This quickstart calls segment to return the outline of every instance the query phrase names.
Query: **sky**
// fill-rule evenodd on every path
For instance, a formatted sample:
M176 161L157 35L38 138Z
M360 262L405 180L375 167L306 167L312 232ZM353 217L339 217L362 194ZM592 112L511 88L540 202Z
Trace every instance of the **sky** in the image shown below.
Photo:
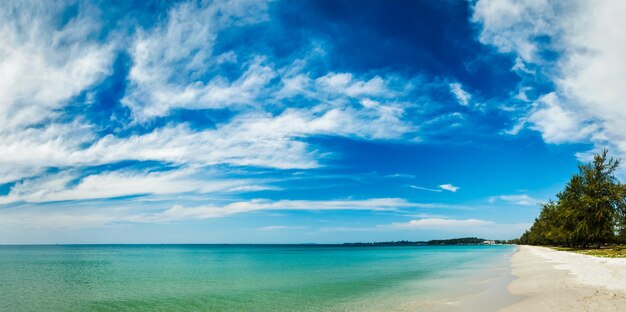
M540 210L539 204L553 198L577 170L577 166L605 147L616 157L626 156L626 22L626 1L576 1L518 0L364 2L356 1L9 1L0 7L0 244L113 243L328 243L434 239L469 236L497 239L515 238L528 228Z

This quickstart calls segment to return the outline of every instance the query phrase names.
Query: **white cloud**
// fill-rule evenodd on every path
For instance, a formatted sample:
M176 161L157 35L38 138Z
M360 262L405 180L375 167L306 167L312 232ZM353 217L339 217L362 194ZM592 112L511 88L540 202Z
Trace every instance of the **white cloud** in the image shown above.
M312 95L313 93L309 90L312 86L312 79L307 75L302 73L298 73L290 76L281 77L281 81L282 85L275 95L277 99L290 98L302 94Z
M216 194L273 189L262 181L201 175L199 171L215 165L250 166L283 169L306 169L319 167L322 154L306 143L305 137L321 135L341 136L369 140L400 139L418 128L404 115L412 103L404 102L402 97L413 87L411 82L399 83L399 78L374 75L361 76L346 72L329 72L314 77L298 61L279 69L261 55L242 60L235 50L214 56L213 48L219 32L225 29L266 21L267 4L263 2L238 1L209 3L189 1L176 4L153 28L139 29L131 38L120 32L100 43L90 40L103 32L98 21L99 12L83 10L87 5L78 7L78 15L60 26L56 19L65 8L65 3L12 3L0 8L0 34L4 41L0 49L0 151L0 183L16 182L7 195L0 196L0 203L33 207L50 201L78 201L91 203L98 199L147 194L154 197L180 194L182 205L150 214L131 214L111 207L107 210L71 210L51 209L2 210L2 222L16 224L30 221L45 228L47 220L63 226L75 227L133 221L141 222L216 217L247 211L293 209L327 210L332 209L390 210L402 207L437 207L441 205L411 203L398 199L375 199L360 201L256 201L209 205L190 204L184 200L188 194ZM172 109L230 108L234 116L212 128L198 130L187 124L168 123L145 133L122 136L115 132L101 138L90 119L63 113L63 109L75 97L88 91L110 74L112 61L125 48L133 60L123 103L132 111L135 122L149 122L152 118L168 115ZM127 160L156 161L183 168L167 171L113 169L98 173L85 173L88 167L112 164ZM225 63L238 67L242 74L232 79L216 75L217 67ZM310 107L288 107L281 101L296 96L304 96L312 103ZM446 184L439 188L455 192L457 187ZM260 99L273 108L257 105Z
M216 64L234 60L236 55L231 51L224 55L212 56L213 48L219 32L224 29L257 23L267 19L267 3L263 1L234 1L200 2L189 1L178 4L168 12L167 19L152 29L140 31L134 41L130 51L134 62L129 79L131 83L127 94L122 102L131 108L136 119L142 121L154 117L167 115L172 108L216 108L227 107L234 104L249 104L262 88L275 74L269 67L262 65L261 59L255 60L247 65L247 70L235 82L219 76L206 81L201 78Z
M530 128L541 132L544 141L551 143L576 142L589 137L594 132L598 129L593 124L585 126L584 120L581 120L582 116L578 115L574 112L565 109L554 92L543 96L535 102L533 109L530 113L527 120L532 124Z
M101 227L114 222L117 220L114 212L110 210L105 212L95 212L83 211L75 213L71 213L55 211L27 210L21 210L3 211L0 215L0 224L4 228L14 228L20 231L26 229L42 229L69 230L85 228L94 228Z
M259 228L258 230L263 231L273 231L292 230L299 230L308 228L309 227L301 226L295 226L279 225L275 225L273 226L267 226Z
M80 145L89 143L94 137L89 127L78 122L65 124L53 123L42 127L19 129L12 131L0 132L0 150L4 151L0 156L0 173L8 172L10 177L17 179L40 173L45 167L63 165L76 162L72 158Z
M212 179L201 175L196 168L185 168L175 170L158 172L140 171L121 171L107 172L80 177L76 172L62 172L20 182L13 186L7 196L0 196L0 203L26 202L33 203L56 201L97 199L110 198L133 195L156 195L186 193L199 193L235 192L268 189L272 187L253 184L262 182L243 179Z
M166 126L145 134L121 138L113 135L97 138L89 125L79 122L67 124L51 124L44 127L28 128L21 131L0 134L0 149L7 152L0 154L0 165L1 181L7 182L40 174L46 167L65 167L98 165L126 160L152 160L183 164L211 165L220 164L282 168L310 168L319 166L316 155L300 138L305 136L322 134L348 136L370 139L383 139L399 137L409 126L398 126L400 118L395 111L355 110L347 108L330 110L322 114L317 114L309 110L288 110L277 116L261 113L242 114L231 121L214 129L195 131L183 124Z
M469 101L471 100L471 94L462 89L462 85L459 83L450 83L449 86L450 86L450 90L454 96L455 96L458 101L460 105L467 106L469 105Z
M476 2L473 20L482 25L481 42L492 45L502 52L515 54L518 58L519 68L527 68L519 75L547 77L556 87L555 92L539 98L528 115L530 127L541 132L546 142L555 143L587 141L599 146L610 146L626 156L626 108L622 103L626 95L626 58L626 31L626 20L622 19L626 11L626 1L571 1L567 2L553 1L514 1L510 0L494 1L481 1ZM546 50L551 57L544 57Z
M518 205L537 205L542 201L538 199L533 198L526 194L514 194L512 195L506 195L494 196L489 198L489 202L493 203L497 200L501 200L504 201Z
M265 2L231 1L198 6L190 1L173 7L164 22L153 29L142 31L137 35L131 48L133 63L130 75L130 87L122 102L132 109L134 118L141 122L160 116L165 116L174 108L198 109L203 108L229 108L237 110L262 110L261 104L274 103L281 106L280 100L298 95L303 95L324 104L311 109L315 114L328 113L334 110L355 113L366 120L355 118L354 122L366 124L374 116L386 121L386 125L379 125L378 133L403 133L409 130L399 118L403 113L402 105L387 103L355 112L345 101L350 98L363 99L364 103L376 102L365 97L381 97L390 98L398 93L389 89L382 77L376 76L366 81L349 73L331 73L318 77L311 77L304 67L306 59L298 60L282 68L276 68L260 55L238 64L244 72L234 80L215 75L215 59L223 59L222 55L215 57L211 55L213 46L219 32L224 29L250 23L257 23L267 19L267 6ZM233 60L234 51L229 51L227 60ZM280 78L278 85L270 83L276 77ZM314 48L308 57L314 56L318 50Z
M310 168L318 165L307 145L297 138L322 134L360 137L371 139L397 137L402 128L387 127L390 123L395 124L399 117L393 117L393 112L380 116L373 112L333 109L321 114L316 114L308 110L289 109L277 116L262 113L244 114L219 128L195 132L183 125L171 126L143 135L134 136L127 138L105 137L83 152L84 158L111 162L126 159L151 160L160 160L178 163L195 162L206 165L222 163L280 168Z
M408 185L408 187L415 189L426 191L435 192L442 192L443 190L452 192L456 192L461 187L454 186L451 184L441 184L443 185L439 185L437 189L436 188L432 188L424 187L413 185Z
M119 138L112 136L105 137L82 153L89 159L107 162L114 162L127 159L146 160L157 160L181 164L192 163L207 165L221 164L242 165L281 168L309 168L318 166L316 162L309 153L306 144L292 138L293 133L274 133L270 130L277 127L280 119L259 118L250 123L246 122L245 118L226 125L216 130L208 130L195 132L184 125L169 126L144 135L132 136L128 138Z
M402 199L396 198L375 198L364 200L338 200L322 201L300 200L287 200L273 201L261 199L231 203L223 206L217 206L213 205L193 207L187 207L176 205L160 213L149 215L140 215L129 217L128 221L143 222L165 222L188 219L203 219L224 217L230 215L257 211L272 210L309 210L313 211L332 210L356 210L379 211L393 211L403 208L430 207L430 204L412 203Z
M443 191L444 190L452 192L455 192L461 188L456 186L455 186L451 184L441 184L443 185L439 185L439 189L440 187Z
M414 219L407 222L396 223L380 225L376 228L382 229L395 230L419 230L428 231L431 233L450 233L447 235L464 236L476 236L488 239L506 239L518 237L522 234L524 230L528 229L532 224L528 223L498 223L486 220L469 218L470 219L459 219L440 217L432 217L430 218Z
M360 200L345 199L331 200L278 200L258 199L233 202L227 197L210 196L216 200L209 204L194 205L194 203L205 203L209 197L205 195L193 197L181 197L176 193L169 196L137 198L120 201L102 201L93 199L79 202L68 201L55 203L53 209L48 205L22 203L10 208L0 209L0 228L12 228L69 229L114 226L124 223L163 223L186 220L220 218L238 214L265 211L320 211L341 210L382 211L400 213L421 208L431 209L449 206L439 204L417 203L398 198L375 198ZM46 196L55 197L68 196L57 180L44 187L43 182L28 194L21 194L25 197L38 195L40 200ZM156 193L169 194L166 186L177 187L168 181L165 186L146 187L144 190ZM188 189L195 190L203 186L191 184ZM178 205L170 203L185 201L189 206ZM48 190L60 190L61 193L48 192ZM280 227L264 229L267 230L280 230ZM104 192L108 191L110 187L104 186ZM208 188L216 187L209 182ZM89 196L84 198L95 198L99 196ZM87 203L91 209L84 209ZM115 194L124 194L121 190ZM190 185L190 181L182 182ZM95 191L102 192L102 188ZM229 189L227 185L222 188Z
M389 94L390 90L388 90L382 78L377 76L367 81L363 81L354 79L352 74L348 73L328 73L327 75L320 77L315 80L317 84L318 90L331 94L346 95L350 97L372 96Z
M405 223L395 223L391 224L391 227L403 229L443 229L452 228L475 227L482 227L487 226L493 224L493 222L484 220L476 219L454 219L432 218L426 218L422 219L411 220Z
M502 131L506 134L512 135L516 135L522 130L523 130L526 125L528 121L528 118L524 117L523 117L518 120L517 120L515 124L511 129Z
M56 110L66 105L68 100L99 81L109 73L113 55L113 43L103 44L85 39L99 31L100 26L96 15L79 8L78 14L61 27L56 23L63 10L63 5L47 2L26 2L18 1L4 3L0 8L0 36L2 40L0 47L0 133L13 132L28 126L35 125L59 115Z
M482 43L494 45L501 53L514 53L518 55L521 62L540 62L539 50L537 38L541 36L552 36L563 31L563 25L559 23L559 17L566 18L560 4L556 1L539 0L516 1L512 0L492 1L479 0L475 5L472 20L481 24L483 28L479 38ZM570 7L575 7L575 1L567 2Z
M386 229L379 227L362 227L340 226L334 226L332 227L320 227L318 230L323 233L328 232L370 232L368 233L379 231L386 231Z
M435 189L429 188L413 185L409 185L410 188L421 190L433 192L442 192L442 190L440 189Z
M79 121L60 123L53 121L61 116L60 111L75 97L85 90L94 86L109 74L117 42L110 38L104 43L90 39L101 32L97 9L86 5L77 6L76 16L67 16L67 23L60 25L59 20L64 13L66 2L35 2L13 1L0 7L0 35L3 41L0 47L0 151L0 184L39 174L47 167L66 162L66 151L94 139L89 128Z
M267 167L283 169L318 167L320 155L301 139L313 135L331 135L370 139L396 139L416 129L404 116L406 104L395 102L391 96L396 94L379 75L363 79L350 73L330 73L317 77L310 77L301 60L277 70L261 56L240 61L235 50L213 56L213 48L220 30L267 21L267 2L227 1L211 3L189 1L176 4L153 28L139 29L130 39L120 32L110 36L120 40L107 40L105 44L88 39L102 31L96 8L81 5L76 16L60 27L56 20L66 9L66 3L38 3L14 2L0 9L0 33L4 39L0 51L0 151L0 184L41 175L49 168L78 170L82 167L106 164L127 160L151 160L186 165L210 166L220 164ZM173 107L193 109L223 107L232 108L235 116L211 129L198 131L185 124L167 124L148 133L119 137L115 133L100 138L89 121L79 116L62 115L61 110L73 97L84 92L110 74L110 67L115 54L125 47L116 43L125 42L133 61L125 97L122 102L131 108L135 121L147 121L154 117L167 115ZM281 98L302 94L317 102L314 107L273 110L266 113L262 107L240 109L239 104L254 106L260 96L279 106ZM219 64L238 61L243 74L231 80L213 74ZM277 75L281 76L277 88L267 85ZM366 104L360 108L347 102L352 98ZM320 54L321 48L317 47L308 54Z
M399 178L414 179L415 177L415 175L402 173L393 173L395 174L391 174L384 176L387 178Z

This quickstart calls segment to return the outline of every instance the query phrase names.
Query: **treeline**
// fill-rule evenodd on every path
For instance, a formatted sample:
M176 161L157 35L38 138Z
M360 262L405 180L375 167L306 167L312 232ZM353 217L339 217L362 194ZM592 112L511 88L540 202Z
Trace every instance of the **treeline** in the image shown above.
M471 245L482 244L487 240L485 239L474 237L467 237L465 238L456 238L452 239L436 240L431 240L425 243L428 245Z
M403 240L405 241L399 241L377 242L363 242L345 243L341 244L344 246L357 247L378 246L408 246L425 245L426 243L427 242L417 241L409 241Z
M378 242L370 242L344 243L343 246L352 246L356 247L365 246L407 246L430 245L477 245L482 244L488 240L484 239L475 237L466 237L464 238L459 238L438 240L422 241L400 241ZM501 240L495 240L494 243L497 244L504 244L509 243L509 241Z
M595 155L593 162L578 165L579 172L572 177L563 190L556 195L556 199L542 205L542 209L531 228L520 237L518 242L522 244L539 245L552 245L574 247L585 247L626 242L626 185L619 182L615 176L620 160L606 157L609 151L605 150L600 154Z

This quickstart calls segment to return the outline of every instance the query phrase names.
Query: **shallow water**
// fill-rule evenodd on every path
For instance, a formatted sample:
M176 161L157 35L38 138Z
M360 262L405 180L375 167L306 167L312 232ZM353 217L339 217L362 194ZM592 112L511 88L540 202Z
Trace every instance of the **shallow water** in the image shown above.
M488 288L488 281L502 275L508 266L508 258L515 248L509 246L427 246L405 247L358 247L255 245L70 245L64 246L0 246L0 311L118 311L122 310L159 311L197 310L204 311L297 311L436 310L445 308Z

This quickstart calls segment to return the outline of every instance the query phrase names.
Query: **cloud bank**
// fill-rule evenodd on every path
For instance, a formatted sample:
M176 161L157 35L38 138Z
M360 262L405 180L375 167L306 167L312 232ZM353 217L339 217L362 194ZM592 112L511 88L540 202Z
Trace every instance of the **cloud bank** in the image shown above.
M518 59L514 68L526 81L518 87L526 91L541 88L536 83L554 85L554 90L539 91L534 98L526 99L531 104L522 120L528 121L528 127L541 133L544 140L549 143L591 142L599 147L608 146L621 155L626 155L626 140L623 120L626 116L626 110L622 100L626 95L623 85L626 74L626 60L622 57L626 52L626 33L620 30L626 26L622 16L626 10L626 4L621 1L572 1L567 3L556 1L477 1L472 19L482 27L480 41L493 46L501 52L514 54Z

